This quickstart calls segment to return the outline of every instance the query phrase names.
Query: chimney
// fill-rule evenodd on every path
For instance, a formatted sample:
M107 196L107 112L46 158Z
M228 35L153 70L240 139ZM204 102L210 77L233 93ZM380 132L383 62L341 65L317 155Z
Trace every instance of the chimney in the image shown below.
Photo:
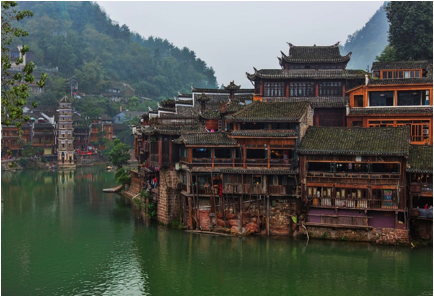
M368 74L365 74L365 85L367 86L369 83L369 78Z

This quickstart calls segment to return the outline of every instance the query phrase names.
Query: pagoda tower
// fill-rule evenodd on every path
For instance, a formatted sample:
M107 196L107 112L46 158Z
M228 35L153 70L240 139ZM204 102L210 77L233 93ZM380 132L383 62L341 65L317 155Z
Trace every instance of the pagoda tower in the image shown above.
M74 160L74 150L73 143L74 139L73 135L72 118L72 107L70 102L67 96L64 96L60 102L60 106L58 110L58 141L58 168L68 168L75 167Z

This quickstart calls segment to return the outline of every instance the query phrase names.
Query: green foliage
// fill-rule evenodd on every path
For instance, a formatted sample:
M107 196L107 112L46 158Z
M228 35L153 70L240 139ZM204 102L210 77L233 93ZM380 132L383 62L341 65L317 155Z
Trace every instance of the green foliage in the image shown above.
M17 38L28 36L28 31L14 27L15 23L29 17L33 16L32 12L28 10L19 11L14 9L18 3L14 1L1 1L2 14L1 35L1 60L2 64L1 69L2 73L1 88L1 121L2 125L11 125L13 122L17 127L21 127L21 122L29 119L23 113L23 106L27 103L27 99L30 95L30 91L29 84L35 82L35 78L33 74L34 66L33 62L29 62L20 70L11 70L13 62L16 66L24 62L23 57L29 50L28 45L22 45L20 52L21 56L12 61L9 59L10 48L14 39ZM35 83L41 88L44 86L47 75L42 73L39 81Z
M177 219L172 221L171 223L171 227L175 229L183 229L184 227L183 223L181 218L177 218Z
M128 171L123 168L120 168L116 171L115 176L117 183L124 185L126 184L130 184L131 182L131 176L128 172Z
M43 148L41 147L36 147L32 146L32 143L25 143L22 148L21 155L28 158L28 157L39 156L43 154Z
M130 159L130 155L129 151L130 147L127 145L123 143L118 139L114 139L114 146L112 150L110 152L108 158L111 163L118 168L120 168L124 165L128 164L128 160Z
M379 62L387 62L396 61L396 52L394 48L392 46L388 45L387 45L381 54L381 55L376 57L376 60Z
M152 202L148 202L150 203L146 203L145 212L147 217L153 220L157 219L157 207L156 203Z
M387 17L390 23L388 39L390 47L384 50L388 52L383 52L379 58L382 59L389 59L393 57L395 61L410 60L423 60L432 59L433 51L433 1L392 1L387 3L386 7ZM390 55L393 49L395 55Z
M87 95L98 95L105 92L116 82L124 82L130 85L135 91L136 96L158 99L170 98L176 95L178 91L184 93L189 91L191 85L208 88L217 88L214 70L187 48L179 49L167 40L154 37L145 38L136 33L132 33L127 25L120 25L113 21L109 17L96 2L85 1L81 2L41 2L23 1L18 4L24 9L30 9L35 13L35 17L22 23L30 34L30 43L35 53L35 64L50 67L59 67L58 75L66 79L74 75L77 79L79 84L79 92ZM80 111L86 111L86 109L76 109Z

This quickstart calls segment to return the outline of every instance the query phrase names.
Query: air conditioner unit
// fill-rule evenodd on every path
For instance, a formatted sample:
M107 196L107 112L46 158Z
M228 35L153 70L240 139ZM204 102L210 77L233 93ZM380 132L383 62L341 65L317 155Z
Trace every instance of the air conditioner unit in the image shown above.
M429 129L423 129L423 133L424 135L428 135L429 133Z

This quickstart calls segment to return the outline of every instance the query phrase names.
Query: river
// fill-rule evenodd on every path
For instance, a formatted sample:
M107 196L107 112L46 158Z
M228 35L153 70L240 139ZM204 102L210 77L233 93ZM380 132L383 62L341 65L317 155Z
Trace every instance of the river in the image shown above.
M358 243L295 239L284 237L225 237L193 234L142 221L127 200L116 194L104 194L101 189L115 186L114 173L105 171L102 167L88 167L69 172L53 171L1 172L1 295L236 295L433 295L433 246L412 249L407 247L395 247Z

